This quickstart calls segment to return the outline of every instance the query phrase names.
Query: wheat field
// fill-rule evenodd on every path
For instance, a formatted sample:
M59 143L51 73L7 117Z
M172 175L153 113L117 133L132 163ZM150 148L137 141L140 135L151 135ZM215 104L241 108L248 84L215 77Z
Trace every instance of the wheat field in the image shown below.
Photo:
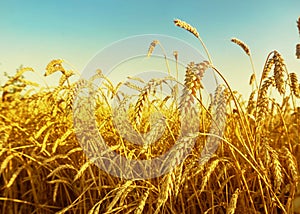
M102 80L104 84L98 90L96 96L95 115L98 130L111 149L130 159L150 159L164 153L171 147L177 144L175 139L180 135L180 115L188 114L192 102L199 106L199 128L197 127L194 147L189 155L169 172L158 177L134 180L116 177L100 169L87 157L78 141L74 129L73 110L76 94L84 82L72 82L69 77L76 75L74 71L65 69L65 61L60 59L52 60L46 67L45 77L50 78L55 71L61 73L59 84L54 88L37 89L37 83L26 80L23 75L26 72L35 72L32 68L22 67L1 86L0 117L0 209L2 214L19 213L153 213L275 213L300 213L299 167L300 153L300 104L300 85L296 73L288 71L282 55L274 49L266 58L266 62L259 77L253 69L249 82L252 92L248 99L242 99L241 94L230 87L220 70L214 66L208 51L196 28L177 18L173 24L193 34L203 46L209 61L192 62L186 66L185 79L181 84L184 88L181 96L176 98L176 87L173 94L165 97L155 96L155 92L170 79L177 79L176 72L168 70L169 78L144 82L142 87L134 83L127 85L138 93L138 97L125 113L131 124L140 133L147 133L151 129L156 134L162 128L149 123L150 115L158 108L166 118L167 127L156 142L148 148L134 145L123 139L114 125L112 117L113 111L108 101L118 96L118 85L114 85L99 69L93 78ZM204 89L201 82L203 76L208 68L223 81L212 96L207 106L202 105L201 93ZM218 148L204 164L198 162L202 152L207 142L213 142L217 139L221 140ZM243 50L250 61L249 66L253 65L250 48L241 40L233 37L232 42ZM215 109L217 121L224 120L224 130L220 129L212 120L212 114ZM149 46L148 57L151 57L153 50L159 45L164 46L155 39ZM191 141L187 137L178 147L178 154ZM209 128L216 129L220 138L208 135ZM174 57L177 61L178 54L175 49ZM149 100L153 94L155 100ZM300 32L300 21L299 17L298 26ZM154 137L149 133L148 138ZM178 100L180 109L176 105Z

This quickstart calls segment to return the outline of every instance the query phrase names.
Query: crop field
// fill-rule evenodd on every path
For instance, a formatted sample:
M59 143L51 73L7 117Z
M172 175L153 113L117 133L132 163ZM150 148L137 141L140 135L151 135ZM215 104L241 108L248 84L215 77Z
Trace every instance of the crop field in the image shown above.
M90 80L71 81L71 76L77 76L73 70L68 70L64 60L55 58L46 66L45 77L50 78L53 73L60 73L61 77L56 88L38 88L36 83L26 79L23 74L36 71L29 67L20 67L0 88L0 210L2 214L29 213L45 214L49 213L148 213L152 214L167 213L228 213L300 213L299 167L300 153L300 85L296 73L288 71L284 58L278 51L274 50L266 57L263 71L249 73L249 80L242 80L253 90L249 98L243 99L240 93L231 88L220 70L213 65L209 53L196 28L177 18L174 22L176 27L182 28L193 35L201 42L207 55L208 61L190 62L186 67L184 82L178 82L176 71L171 71L166 78L147 81L140 79L133 80L126 86L137 93L136 101L127 106L121 106L115 111L110 101L115 98L122 105L128 97L118 91L120 84L115 85L98 69ZM135 179L129 179L130 175L116 176L99 167L93 162L93 158L97 159L97 155L105 153L105 149L94 142L77 134L81 132L92 138L95 133L87 133L89 124L87 118L94 118L97 129L110 150L129 160L150 160L166 153L172 147L177 148L166 157L175 163L159 176ZM202 78L206 72L212 72L221 81L207 103L202 96L205 89L202 85ZM94 112L82 112L86 105L90 104L83 95L89 87L88 81L101 81L101 86L88 95L93 97ZM253 65L251 51L247 44L236 38L232 38L231 43L241 49L242 57L249 57L249 66ZM152 145L132 144L122 133L132 133L124 121L128 122L136 134L136 139L156 141ZM167 96L159 95L159 90L167 85L168 81L177 82L171 86L171 93ZM148 58L155 49L164 46L157 39L149 45ZM158 111L164 115L164 121L153 123L151 116ZM182 161L184 151L193 141L193 147ZM107 169L113 169L115 160L106 161ZM140 167L136 175L149 174L147 170ZM86 149L94 152L92 158L87 156ZM178 54L175 49L173 58L177 61ZM300 17L297 25L300 33ZM161 165L167 167L168 163L162 162ZM177 91L181 86L182 94ZM192 108L197 108L196 114ZM186 118L189 122L181 119Z

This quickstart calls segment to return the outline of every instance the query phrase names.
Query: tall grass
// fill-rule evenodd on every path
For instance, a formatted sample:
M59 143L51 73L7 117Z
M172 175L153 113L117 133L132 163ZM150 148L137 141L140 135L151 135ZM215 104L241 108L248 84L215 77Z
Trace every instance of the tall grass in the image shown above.
M213 65L205 45L210 62L192 62L187 66L184 93L180 106L188 111L190 102L198 102L200 109L198 137L194 147L189 156L169 173L156 178L140 180L126 180L112 176L98 168L86 157L75 136L72 117L72 106L76 93L83 82L70 83L69 78L74 72L65 70L63 60L53 60L47 66L45 75L50 77L53 72L60 71L62 75L58 86L53 89L34 89L35 84L28 81L22 76L23 72L34 71L30 68L22 68L1 87L2 97L0 108L0 209L3 214L12 213L168 213L285 213L300 212L299 191L298 187L299 181L300 140L299 136L300 122L299 92L300 88L296 73L289 73L284 63L283 56L275 50L268 55L260 79L252 88L252 93L248 100L242 100L238 92L234 91L219 70ZM177 100L176 96L162 97L158 96L151 102L150 95L155 95L153 89L159 88L166 81L154 81L146 83L143 88L132 83L130 87L139 93L138 102L129 107L127 116L137 131L144 133L150 130L149 118L154 109L159 109L166 117L167 128L151 149L131 144L121 137L112 123L112 109L108 101L117 96L117 86L113 86L99 70L95 78L101 78L106 83L98 90L95 114L97 119L99 131L111 148L127 158L138 159L150 159L165 152L176 143L176 139L180 134L180 113L176 104ZM223 109L226 116L224 130L219 132L221 143L214 155L203 164L199 163L200 156L205 144L217 138L208 135L209 127L214 127L214 123L211 119L213 112L212 107ZM216 75L220 76L225 86L217 89L209 106L202 106L201 93L204 89L201 82L202 75L208 67L212 68ZM174 23L194 34L203 43L196 28L178 19ZM237 39L232 41L242 47L247 55L251 56L249 46ZM148 53L149 57L159 41L155 40L151 45ZM250 83L253 86L257 76L252 76ZM221 92L225 95L222 100L218 99ZM33 89L25 93L24 88ZM216 117L225 118L225 114Z

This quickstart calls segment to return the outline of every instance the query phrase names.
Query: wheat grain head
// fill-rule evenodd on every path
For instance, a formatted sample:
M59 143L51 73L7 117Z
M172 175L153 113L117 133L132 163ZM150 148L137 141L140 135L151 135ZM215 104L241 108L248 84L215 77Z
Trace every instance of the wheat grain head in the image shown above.
M275 65L274 69L274 73L275 83L277 89L280 94L286 93L285 92L284 79L285 65L284 60L280 53L276 51L274 51L274 55L273 57Z
M186 22L179 19L175 19L174 22L175 25L188 31L194 35L195 37L199 38L199 34L196 28L187 23Z
M252 55L251 54L250 48L249 48L247 44L246 44L242 41L236 38L232 38L231 41L241 47L248 56Z
M148 50L147 57L150 57L151 56L153 52L155 47L157 46L155 45L159 44L159 41L158 40L153 40L155 41L152 41L150 45Z
M299 84L298 81L297 74L295 73L291 73L289 74L291 85L291 90L296 97L299 98L300 98Z

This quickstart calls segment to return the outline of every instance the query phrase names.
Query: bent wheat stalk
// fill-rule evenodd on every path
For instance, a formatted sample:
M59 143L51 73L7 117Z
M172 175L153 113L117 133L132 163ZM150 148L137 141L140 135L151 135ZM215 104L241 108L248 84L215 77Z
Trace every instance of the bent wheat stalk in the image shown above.
M205 44L201 38L199 33L196 28L187 23L186 22L179 19L175 19L174 22L175 25L188 31L194 35L200 42L205 50L206 53L210 63L213 64L212 61L211 57L209 53L208 49L207 49Z
M150 45L148 50L147 57L150 57L151 56L153 52L155 47L156 47L158 44L161 49L163 53L166 65L168 72L169 77L170 75L170 71L171 73L169 63L167 57L166 52L164 48L160 43L158 40L153 40Z
M253 74L253 78L255 82L256 87L258 90L258 85L256 77L257 76L255 70L253 61L250 49L248 45L242 41L236 38L232 38L231 41L241 47L248 56L250 60L251 65Z

